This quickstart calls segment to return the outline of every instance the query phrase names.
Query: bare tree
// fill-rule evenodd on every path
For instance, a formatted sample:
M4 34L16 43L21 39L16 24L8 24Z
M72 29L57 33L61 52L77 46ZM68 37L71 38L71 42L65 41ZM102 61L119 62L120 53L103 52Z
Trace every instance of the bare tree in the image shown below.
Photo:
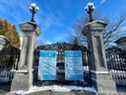
M105 49L106 48L113 42L113 35L116 33L118 33L119 29L124 21L125 21L126 18L122 16L120 16L119 20L115 23L110 23L106 18L102 17L102 20L106 21L106 23L109 23L107 27L103 33L104 45ZM73 28L74 28L73 34L71 34L71 38L70 41L71 43L75 43L79 45L82 45L83 43L83 45L87 43L86 37L82 34L82 31L85 31L83 30L85 25L88 21L88 18L84 17L86 18L82 18L79 20L77 22ZM99 17L97 18L97 16L95 16L96 19L101 19ZM82 19L84 20L81 20Z
M113 34L117 32L121 25L125 20L126 18L121 16L119 20L115 23L113 24L109 24L105 31L103 32L104 44L105 48L107 48L110 44L111 43L113 42L112 35L113 37Z
M82 31L85 24L86 23L88 22L88 18L86 17L84 18L83 16L82 18L77 20L77 21L73 27L73 31L74 30L70 35L71 35L70 41L69 39L70 43L80 45L85 45L87 42L86 36L83 36Z

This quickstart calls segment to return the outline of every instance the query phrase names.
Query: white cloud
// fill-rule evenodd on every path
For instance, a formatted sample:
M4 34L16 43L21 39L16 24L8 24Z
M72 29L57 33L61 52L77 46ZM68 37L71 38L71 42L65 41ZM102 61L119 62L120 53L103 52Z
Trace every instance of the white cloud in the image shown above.
M107 2L109 0L101 0L101 2L99 3L103 4Z

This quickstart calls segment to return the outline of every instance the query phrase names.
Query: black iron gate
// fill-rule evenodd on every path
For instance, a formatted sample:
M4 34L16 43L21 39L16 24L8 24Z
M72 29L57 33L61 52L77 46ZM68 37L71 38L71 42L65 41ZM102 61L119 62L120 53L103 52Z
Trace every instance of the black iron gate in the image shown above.
M121 49L117 47L113 47L111 48L110 48L106 50L107 64L108 70L111 72L113 79L116 83L118 85L126 86L126 51Z
M20 53L20 50L16 48L12 47L7 47L9 48L5 48L0 51L0 82L8 82L12 80L13 78L14 72L13 71L14 69L18 69L18 65Z

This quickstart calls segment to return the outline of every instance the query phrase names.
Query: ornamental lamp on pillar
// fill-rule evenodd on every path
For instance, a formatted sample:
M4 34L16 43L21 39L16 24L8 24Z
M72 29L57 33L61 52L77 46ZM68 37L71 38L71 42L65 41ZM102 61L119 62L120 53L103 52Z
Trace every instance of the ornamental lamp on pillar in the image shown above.
M35 22L34 18L36 13L39 9L39 8L35 3L31 3L31 6L30 4L29 9L32 14L31 22Z
M94 3L90 2L89 2L85 8L85 10L87 13L89 18L89 22L93 21L93 18L92 13L93 13L95 8Z

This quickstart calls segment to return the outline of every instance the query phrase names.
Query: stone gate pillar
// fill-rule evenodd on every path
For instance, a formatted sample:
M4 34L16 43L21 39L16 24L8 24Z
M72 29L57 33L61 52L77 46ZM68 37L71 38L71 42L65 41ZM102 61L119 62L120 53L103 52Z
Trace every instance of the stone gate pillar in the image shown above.
M104 47L103 42L102 32L104 29L106 25L103 21L99 21L95 20L90 22L89 22L85 25L84 34L86 34L88 42L89 57L88 55L90 69L91 75L91 79L93 83L93 87L94 85L97 89L98 93L104 93L115 92L116 90L115 83L112 79L112 77L108 71L107 68L106 59Z
M33 81L33 60L34 56L35 44L37 35L36 30L37 26L35 22L28 22L21 24L20 27L23 33L24 33L24 36L25 40L24 38L25 43L24 44L23 42L24 46L21 52L20 63L20 64L24 64L20 66L19 64L19 69L16 73L14 77L14 81L13 79L12 84L11 90L28 90L32 87Z
M87 37L88 44L89 56L90 69L93 71L97 71L95 70L102 71L107 69L107 67L105 53L103 42L102 32L104 29L106 25L103 21L91 21L93 22L89 22L87 25L86 23L85 30L84 32Z

